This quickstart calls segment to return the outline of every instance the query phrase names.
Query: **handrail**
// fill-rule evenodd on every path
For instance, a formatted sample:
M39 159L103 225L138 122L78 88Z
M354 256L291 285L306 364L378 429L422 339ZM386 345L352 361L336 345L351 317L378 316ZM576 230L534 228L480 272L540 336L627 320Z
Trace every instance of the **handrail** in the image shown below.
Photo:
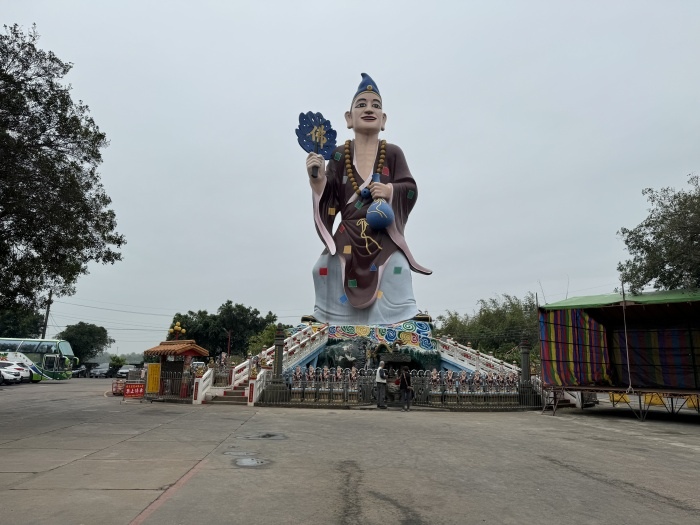
M207 370L202 377L195 377L195 386L193 390L193 404L201 404L203 399L205 399L206 394L212 386L213 382L214 371L213 368L207 368Z
M328 325L324 325L316 332L312 326L308 326L286 338L283 350L283 368L295 365L289 363L290 356L296 356L290 361L293 363L312 352L327 341ZM249 371L252 364L252 358L244 361L238 365L233 370L232 377L230 386L235 386L249 379ZM263 360L274 357L275 347L274 345L260 352L256 357Z
M484 370L520 373L520 368L504 361L499 360L472 348L464 346L450 339L446 340L436 340L438 350L442 356L446 355L454 360L463 362L468 364L475 370L479 371Z
M328 326L325 325L306 340L290 348L289 351L285 352L283 359L283 369L288 370L308 356L312 354L322 346L326 344L328 339Z

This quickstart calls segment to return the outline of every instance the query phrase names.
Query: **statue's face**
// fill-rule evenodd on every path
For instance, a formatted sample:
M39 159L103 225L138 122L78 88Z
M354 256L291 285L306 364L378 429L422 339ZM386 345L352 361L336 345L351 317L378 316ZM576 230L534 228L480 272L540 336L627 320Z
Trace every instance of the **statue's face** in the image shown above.
M381 99L378 95L367 92L359 95L353 101L350 111L346 112L345 116L348 129L352 129L357 133L377 133L381 130L385 130L386 116L383 112Z

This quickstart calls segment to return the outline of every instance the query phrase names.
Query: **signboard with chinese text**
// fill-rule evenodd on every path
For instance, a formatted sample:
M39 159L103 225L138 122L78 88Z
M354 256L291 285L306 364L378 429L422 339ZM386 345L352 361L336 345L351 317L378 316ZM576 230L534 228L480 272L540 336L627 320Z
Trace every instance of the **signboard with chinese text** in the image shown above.
M143 398L145 394L145 383L140 381L136 382L127 382L124 386L123 394L125 398Z
M161 363L148 363L146 393L153 394L158 394L160 390Z

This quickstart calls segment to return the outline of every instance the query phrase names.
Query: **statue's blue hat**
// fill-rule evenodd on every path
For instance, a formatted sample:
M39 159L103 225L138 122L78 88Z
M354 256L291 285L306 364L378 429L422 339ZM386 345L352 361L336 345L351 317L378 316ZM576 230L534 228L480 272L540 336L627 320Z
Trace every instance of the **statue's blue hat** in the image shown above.
M370 92L375 93L381 97L378 89L376 84L370 76L365 73L361 73L362 77L362 81L359 85L358 89L353 98L353 100L362 93L366 92Z

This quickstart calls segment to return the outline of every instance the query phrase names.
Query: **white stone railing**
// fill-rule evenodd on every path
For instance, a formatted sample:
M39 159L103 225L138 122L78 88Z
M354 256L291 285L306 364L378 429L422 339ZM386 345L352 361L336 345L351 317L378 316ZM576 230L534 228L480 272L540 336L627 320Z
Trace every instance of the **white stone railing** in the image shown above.
M193 391L193 404L202 404L202 400L204 400L206 395L210 389L213 383L214 371L212 368L208 368L202 377L196 377L195 379Z
M308 356L314 353L320 347L326 344L328 339L328 325L324 325L321 329L310 334L306 333L303 338L293 344L289 349L285 351L283 359L283 369L287 370L291 368Z
M499 360L488 354L484 354L470 347L462 345L453 340L449 339L447 340L436 340L438 350L443 358L446 357L464 366L478 371L511 372L520 373L520 368L512 364Z
M323 325L318 331L314 331L313 327L309 326L285 339L283 354L283 369L287 369L303 358L311 353L327 341L328 333L328 325ZM252 364L252 359L248 359L236 366L233 370L230 387L239 385L249 378L249 371ZM262 351L257 357L260 359L262 366L268 360L274 359L274 354L275 348L274 345Z
M325 325L315 332L312 327L308 327L286 339L283 354L283 369L288 369L305 358L310 355L327 342L328 336L328 326ZM258 374L255 379L251 381L247 391L248 405L253 406L258 400L272 374L271 370L263 368ZM265 359L274 357L274 345L268 349L262 352L260 357ZM245 365L245 370L240 372L241 381L248 378L249 360L239 366ZM249 390L252 388L252 396Z
M264 369L260 371L255 379L251 381L247 394L248 406L253 406L259 399L264 389L268 379L268 375L270 371L268 369ZM253 388L252 397L250 394L250 388Z

